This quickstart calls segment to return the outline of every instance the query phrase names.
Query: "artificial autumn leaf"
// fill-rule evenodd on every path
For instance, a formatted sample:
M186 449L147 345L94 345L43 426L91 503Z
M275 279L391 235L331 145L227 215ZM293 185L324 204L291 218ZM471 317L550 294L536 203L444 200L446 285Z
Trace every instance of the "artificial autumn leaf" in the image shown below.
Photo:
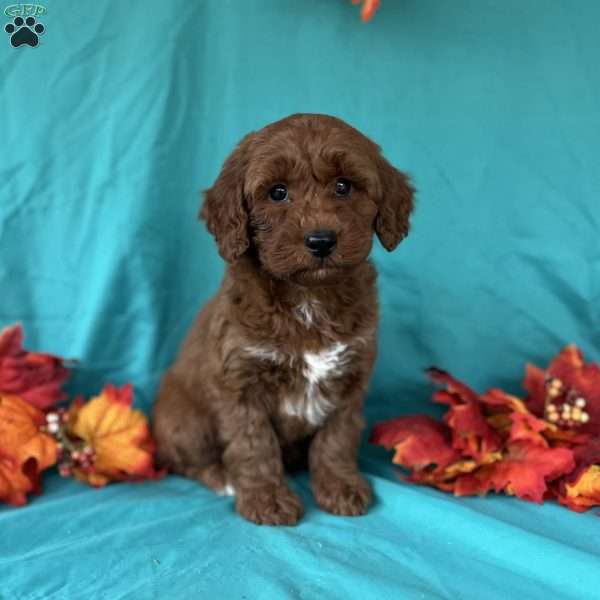
M447 389L438 391L434 395L434 401L444 404L448 404L450 407L444 418L452 433L452 445L454 449L463 452L465 456L481 461L488 455L497 451L501 446L502 440L486 420L479 397L472 389L458 381L449 374L438 369L429 369L428 373L434 382L445 385Z
M76 402L70 410L68 429L70 434L82 440L89 448L93 454L93 460L88 469L77 465L72 470L76 478L97 487L105 486L109 481L130 480L141 480L158 477L163 474L155 471L153 461L154 443L151 437L147 419L141 411L132 409L133 389L128 385L119 389L109 384L104 389L101 394L84 404Z
M453 447L463 451L465 455L480 460L487 455L496 451L501 447L501 440L497 434L486 421L479 406L472 404L460 406L451 406L443 420L451 427L453 434Z
M570 472L574 468L575 463L572 451L565 448L547 448L525 442L516 442L509 445L501 460L496 461L489 465L483 466L474 473L458 477L453 488L455 495L460 496L477 494L482 495L491 490L505 493L536 502L541 502L548 489L548 483Z
M65 366L63 359L47 354L29 352L23 349L23 331L21 325L15 325L0 332L0 393L17 395L37 408L45 409L67 398L60 389L69 375L69 371Z
M547 424L528 413L513 412L510 416L512 423L510 437L511 442L521 441L522 442L528 442L545 447L549 444L542 434L548 428Z
M380 0L352 0L352 3L356 5L362 2L361 14L361 18L364 22L368 22L372 18L379 7L380 3Z
M427 467L434 467L441 470L460 458L460 454L451 447L448 428L428 416L405 417L380 423L373 428L369 441L374 444L381 445L389 449L395 448L396 452L393 459L394 463L419 471Z
M477 461L471 458L461 459L451 463L441 471L427 470L429 471L415 471L411 473L407 479L412 482L430 485L444 491L453 491L455 481L459 476L471 473L475 471L484 465L492 464L497 461L502 460L503 456L501 452L493 452L488 454L480 460Z
M447 393L455 397L454 403L476 403L480 400L478 394L468 386L459 381L447 372L432 366L426 372L432 381L439 385L445 385ZM433 399L437 401L437 397L443 397L443 392L436 392ZM440 398L439 403L451 404L454 402L445 399L441 400Z
M503 456L501 452L497 451L498 452L491 452L484 456L481 460L477 461L472 459L466 459L458 461L448 466L444 471L442 478L448 480L454 479L460 475L471 473L482 466L491 464L497 461L502 460Z
M528 368L526 382L529 392L545 395L541 405L546 406L549 380L551 388L565 387L572 405L569 419L550 421L544 408L534 414L535 402L526 402L499 389L493 389L481 395L443 371L434 368L428 371L430 377L445 388L434 393L434 400L449 407L445 415L444 439L446 444L449 436L456 457L440 468L433 463L424 465L407 457L407 449L420 448L419 440L400 437L402 443L410 440L410 445L395 444L393 432L410 430L411 422L404 423L402 418L391 421L391 431L384 422L376 427L388 435L378 437L385 445L397 449L394 461L412 470L407 479L412 482L431 486L456 495L485 495L488 491L502 492L535 502L554 497L573 510L582 511L600 502L600 437L572 427L579 413L573 409L581 407L580 390L585 389L588 398L594 399L597 389L590 390L590 381L596 382L597 365L585 365L578 349L565 349L553 363L553 373L549 376L533 367ZM558 374L567 382L583 377L586 382L574 390L561 380L560 387L556 382ZM435 431L435 422L428 424L427 431Z
M585 444L578 445L574 450L574 454L578 469L590 466L596 464L600 464L600 437L590 438Z
M576 447L574 451L576 466L575 470L565 476L553 486L553 491L560 503L577 512L582 512L593 506L600 505L600 438L596 437L584 444Z
M527 405L533 413L540 417L544 416L545 411L546 389L546 376L544 371L536 366L531 364L527 364L523 386L528 393L527 401Z
M545 371L531 365L527 367L524 386L528 393L527 404L532 412L547 419L565 429L574 429L581 433L600 435L600 366L594 363L585 363L583 355L576 346L570 345L561 351Z
M522 400L499 389L493 389L481 395L480 399L483 404L495 409L490 421L500 430L508 430L508 435L510 442L526 441L545 447L549 444L541 433L548 430L557 428L531 414ZM504 420L499 417L504 416Z
M581 471L572 483L565 483L561 490L556 496L559 502L564 505L577 512L583 512L594 506L600 505L600 465L592 465Z
M57 445L52 437L39 430L46 423L45 414L19 397L0 394L0 500L16 506L26 503L28 493L37 493L40 489L40 472L56 462Z

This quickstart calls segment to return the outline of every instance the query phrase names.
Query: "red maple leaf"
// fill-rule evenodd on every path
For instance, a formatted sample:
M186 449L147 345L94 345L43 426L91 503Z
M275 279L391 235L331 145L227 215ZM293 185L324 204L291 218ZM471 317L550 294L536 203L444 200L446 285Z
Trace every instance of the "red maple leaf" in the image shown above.
M574 448L574 456L576 465L574 470L560 479L551 489L560 503L577 512L582 512L594 506L600 505L600 438L596 437L590 440L585 444Z
M380 423L373 428L369 441L374 444L381 445L389 449L395 448L396 452L392 462L411 469L420 470L428 467L442 470L447 466L460 458L460 454L451 447L449 429L429 416L421 415L422 416L404 417Z
M432 368L427 371L434 382L445 385L447 389L437 391L433 398L435 402L450 405L449 409L445 415L444 420L452 432L452 445L454 449L462 452L465 456L480 460L501 447L502 441L499 435L488 423L483 412L483 406L477 393L447 373L438 369Z
M565 347L552 361L546 371L532 365L527 365L524 386L529 395L525 401L532 412L560 425L564 429L575 429L579 432L600 435L600 366L594 363L585 363L583 355L575 345Z
M23 349L23 331L21 325L15 325L0 332L0 393L11 395L17 395L39 409L46 409L66 398L61 388L69 375L69 371L65 366L63 359L47 354L29 352Z
M491 490L502 492L535 502L542 502L548 488L548 483L571 471L575 465L573 454L571 450L564 448L547 448L525 442L516 442L509 445L502 459L489 465L483 466L474 473L458 477L453 488L454 493L459 496L478 494L484 494Z
M410 469L409 481L432 486L459 496L502 492L535 502L552 497L573 510L582 511L600 503L600 437L597 433L600 420L600 368L594 364L586 365L580 352L574 347L567 347L551 364L547 372L528 366L525 384L530 396L526 401L496 388L481 395L440 369L429 369L430 378L445 388L434 393L434 401L448 405L443 425L428 417L409 417L378 424L370 441L397 449L393 461ZM570 408L548 406L549 401L558 405L558 398L570 404ZM556 416L559 410L568 413L566 418ZM580 417L587 410L587 417Z
M497 415L502 414L506 416L506 421L509 425L508 439L512 442L521 441L526 441L543 446L549 446L546 440L541 433L553 427L552 425L530 413L524 402L518 398L499 389L495 388L488 391L480 397L482 403L491 409L492 414Z

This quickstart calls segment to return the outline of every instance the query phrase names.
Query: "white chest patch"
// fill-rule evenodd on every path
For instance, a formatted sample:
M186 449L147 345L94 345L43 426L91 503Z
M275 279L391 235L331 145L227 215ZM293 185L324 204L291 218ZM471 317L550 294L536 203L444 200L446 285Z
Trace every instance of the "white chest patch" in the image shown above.
M306 352L303 356L303 364L302 372L305 379L305 387L302 393L295 397L286 399L282 408L286 414L300 418L316 426L322 424L334 406L326 396L323 391L328 379L340 377L348 367L352 355L347 345L339 342L329 348L317 353Z
M338 342L318 352L306 352L301 355L287 355L271 347L248 346L244 349L250 356L278 364L283 368L289 367L300 364L305 387L299 390L292 396L285 398L282 409L285 414L299 418L315 426L321 425L335 405L327 396L327 381L341 377L345 373L355 352L349 345Z

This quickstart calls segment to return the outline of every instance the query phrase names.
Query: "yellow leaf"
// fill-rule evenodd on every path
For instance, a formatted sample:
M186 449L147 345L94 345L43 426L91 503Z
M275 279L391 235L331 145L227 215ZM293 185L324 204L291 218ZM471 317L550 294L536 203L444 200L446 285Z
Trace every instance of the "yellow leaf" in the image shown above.
M480 467L502 460L503 456L501 452L490 452L477 461L470 459L464 459L456 462L448 466L444 471L441 479L445 481L454 479L460 475L474 471Z
M578 477L577 481L572 484L565 484L566 497L561 499L565 504L576 510L588 508L596 505L600 505L600 465L591 465Z
M97 487L103 486L110 481L156 478L159 474L154 470L153 458L154 446L150 433L147 419L142 412L132 409L133 391L131 385L119 389L109 385L99 395L85 404L76 404L71 409L69 423L69 433L82 439L94 452L93 469L74 468L74 474L76 478Z

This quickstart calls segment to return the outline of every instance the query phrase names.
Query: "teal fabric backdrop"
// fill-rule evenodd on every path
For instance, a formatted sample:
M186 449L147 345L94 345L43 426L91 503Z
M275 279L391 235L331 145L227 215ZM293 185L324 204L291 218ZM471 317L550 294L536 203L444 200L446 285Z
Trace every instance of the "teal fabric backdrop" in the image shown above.
M50 0L40 21L47 27L39 46L12 48L3 30L0 42L0 325L23 321L29 347L81 359L70 390L93 394L106 382L135 384L138 406L149 409L157 381L201 304L216 290L224 268L210 237L196 220L200 189L210 186L228 152L245 133L294 112L330 113L345 119L381 144L389 160L412 175L419 198L411 236L391 255L378 246L372 254L379 270L382 307L380 354L368 401L368 421L431 408L423 368L436 363L481 389L497 384L517 392L525 361L543 364L567 342L577 342L591 359L600 360L600 50L599 2L555 0L385 0L371 24L361 24L357 8L345 0L193 0L74 2ZM370 516L355 520L330 517L315 509L305 475L294 480L308 507L306 519L294 530L256 528L234 516L231 500L217 499L195 484L176 478L139 486L117 485L96 492L50 474L44 495L22 509L0 508L0 597L9 599L172 598L461 598L592 598L600 586L599 521L593 514L578 516L554 505L539 507L504 498L459 499L397 482L386 453L364 447L361 459L379 498Z

